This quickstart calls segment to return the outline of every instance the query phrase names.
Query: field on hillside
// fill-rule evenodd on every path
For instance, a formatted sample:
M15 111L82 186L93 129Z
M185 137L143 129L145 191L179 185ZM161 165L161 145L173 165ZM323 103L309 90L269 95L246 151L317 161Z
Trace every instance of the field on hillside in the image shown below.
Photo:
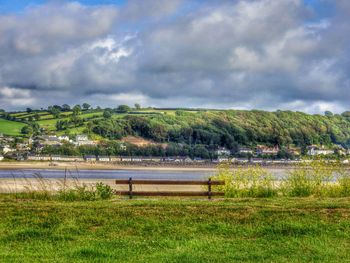
M5 135L9 135L16 136L21 134L21 130L24 125L25 127L25 124L17 122L7 120L3 119L0 118L0 133L4 134Z
M44 201L25 199L16 199L12 196L0 195L0 262L35 262L39 260L45 262L259 262L350 262L350 199L310 199L301 198L212 200L171 199L163 200L155 199L133 200L117 199L109 201L73 202Z

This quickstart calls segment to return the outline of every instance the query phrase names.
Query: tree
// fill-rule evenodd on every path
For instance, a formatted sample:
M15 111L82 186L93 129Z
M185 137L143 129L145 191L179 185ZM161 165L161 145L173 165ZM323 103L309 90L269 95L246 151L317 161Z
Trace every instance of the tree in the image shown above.
M84 110L87 110L92 106L87 103L85 103L82 105Z
M75 105L73 108L73 115L76 116L80 114L81 114L81 106L79 105Z
M103 117L106 119L110 119L112 116L112 112L110 110L106 109L105 109L103 113Z
M59 118L61 112L58 108L54 107L53 107L51 111L51 114L55 117L53 118L57 118L55 119Z
M350 111L346 111L341 114L343 117L350 118Z
M141 105L137 103L134 104L136 105L134 105L136 110L140 110L141 109Z
M27 125L25 126L21 129L21 133L24 134L28 134L28 135L33 133L33 128L31 126Z
M325 111L325 116L332 117L334 114L330 111Z
M130 111L130 107L126 105L119 105L116 111L119 113L126 113Z
M71 109L69 105L67 104L63 104L62 106L62 110L65 111L70 111Z
M40 115L37 113L35 113L34 118L37 122L38 121L40 120Z
M26 112L29 113L33 112L32 111L32 109L30 108L26 108Z

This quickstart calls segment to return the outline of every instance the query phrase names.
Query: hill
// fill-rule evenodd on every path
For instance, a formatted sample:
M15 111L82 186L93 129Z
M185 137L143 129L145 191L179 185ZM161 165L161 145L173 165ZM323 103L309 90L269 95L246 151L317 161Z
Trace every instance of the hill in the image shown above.
M242 146L254 146L261 144L273 146L277 145L282 146L294 145L300 147L304 147L315 144L329 146L336 144L340 144L346 147L350 147L350 118L348 114L338 115L329 114L325 115L312 115L300 112L284 111L271 112L255 110L248 111L236 110L171 109L152 109L148 108L121 112L116 109L96 109L82 110L78 113L73 110L61 111L58 114L52 111L40 111L8 113L2 116L13 122L2 120L2 130L13 130L4 134L17 135L24 124L30 125L44 133L75 135L81 133L86 133L96 139L121 139L128 136L136 136L159 143L172 143L186 145L202 145L210 150L222 146L232 149Z

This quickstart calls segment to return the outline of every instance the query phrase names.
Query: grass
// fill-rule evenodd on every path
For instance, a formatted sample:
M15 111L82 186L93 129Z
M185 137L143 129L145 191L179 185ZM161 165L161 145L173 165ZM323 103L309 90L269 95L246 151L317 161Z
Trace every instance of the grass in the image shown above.
M233 199L209 201L205 200L177 199L155 200L151 199L135 200L116 199L108 201L76 202L42 201L27 199L16 199L10 195L0 195L0 262L243 262L350 262L350 199L345 198L323 199L307 198Z
M350 197L350 170L338 162L330 162L319 160L315 160L311 162L302 163L287 171L286 177L276 181L276 179L269 170L258 165L246 168L240 167L235 167L228 163L219 164L217 172L211 179L225 181L225 185L219 186L214 186L214 190L223 191L226 197L271 197L278 196L301 197L307 197L311 196L320 197Z
M3 119L0 118L0 133L2 133L6 135L17 136L21 135L21 129L26 125L23 123L21 123L7 120Z

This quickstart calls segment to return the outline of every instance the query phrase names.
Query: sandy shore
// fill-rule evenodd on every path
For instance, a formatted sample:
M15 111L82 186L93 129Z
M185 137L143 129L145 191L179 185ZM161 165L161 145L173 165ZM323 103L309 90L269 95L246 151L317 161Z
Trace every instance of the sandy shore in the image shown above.
M143 170L176 171L212 171L216 170L216 166L205 167L197 166L185 166L173 165L175 166L167 165L151 165L147 164L141 165L135 164L131 165L123 164L97 163L75 162L18 162L0 162L0 170L7 170L30 169L39 169L72 170Z
M93 188L97 182L101 182L112 187L112 189L119 190L128 191L128 185L116 185L115 180L111 179L78 179L80 180L69 179L65 180L61 179L33 179L17 178L15 179L0 179L0 193L16 193L23 192L42 191L46 191L53 192L65 189L73 188L77 186L85 185L89 188ZM180 185L134 185L133 188L134 191L200 191L204 189L200 186Z

